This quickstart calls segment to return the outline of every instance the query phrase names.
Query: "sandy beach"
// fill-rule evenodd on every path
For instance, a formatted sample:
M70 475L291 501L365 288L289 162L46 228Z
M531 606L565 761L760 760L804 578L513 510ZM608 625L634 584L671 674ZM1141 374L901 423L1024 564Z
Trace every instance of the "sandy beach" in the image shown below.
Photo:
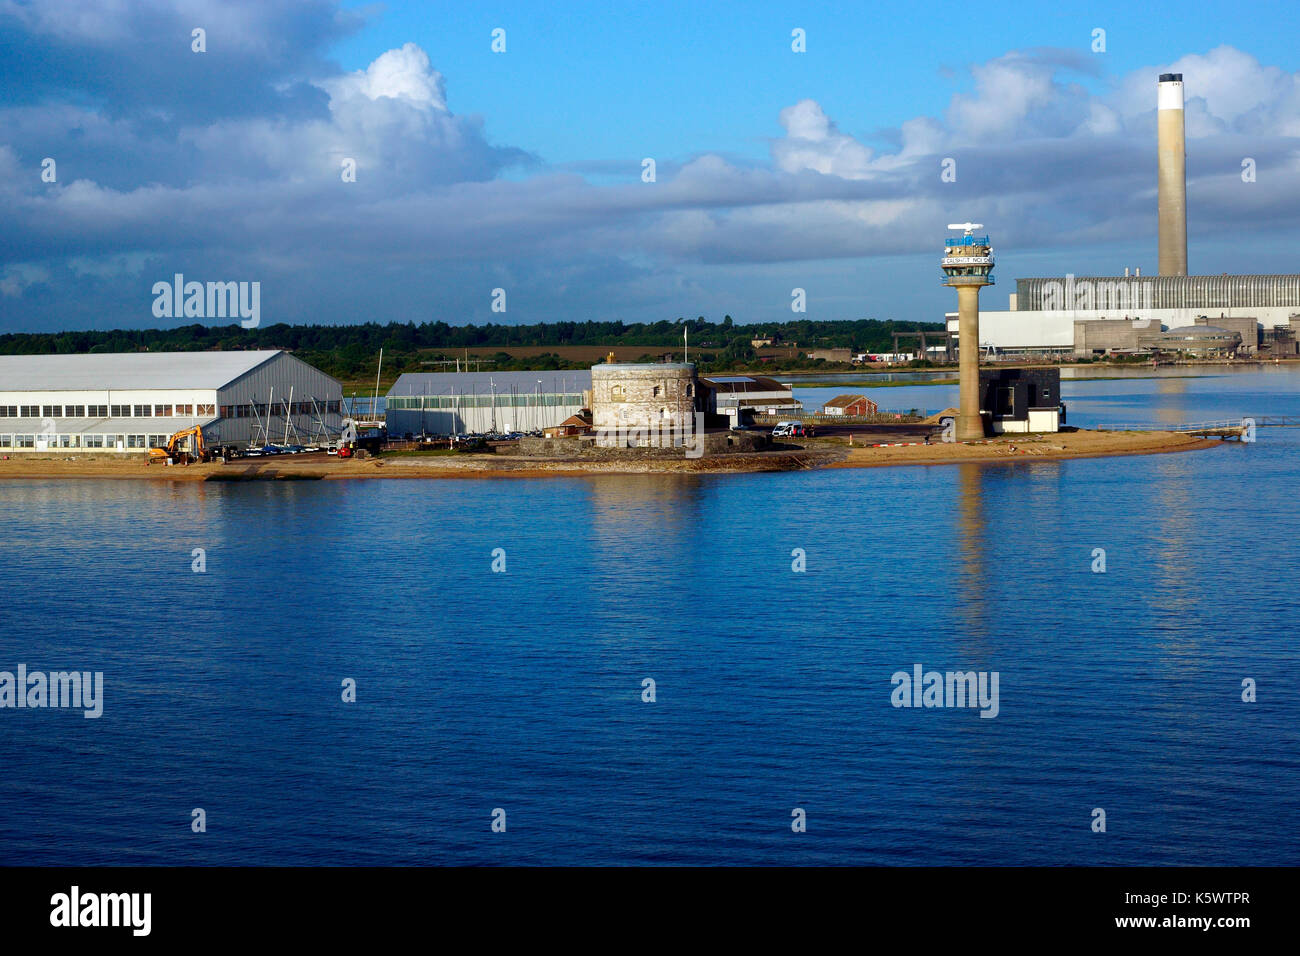
M1172 432L1099 432L1080 431L1045 435L1003 436L976 444L909 444L880 447L850 447L842 442L814 440L761 453L702 459L663 459L620 462L525 458L504 454L441 456L394 455L368 460L340 460L323 454L241 460L225 464L178 466L147 465L141 456L128 459L66 455L12 455L0 461L0 479L38 479L71 478L176 481L301 480L536 477L653 473L745 473L824 468L858 468L1031 460L1039 461L1188 451L1212 447L1220 442Z

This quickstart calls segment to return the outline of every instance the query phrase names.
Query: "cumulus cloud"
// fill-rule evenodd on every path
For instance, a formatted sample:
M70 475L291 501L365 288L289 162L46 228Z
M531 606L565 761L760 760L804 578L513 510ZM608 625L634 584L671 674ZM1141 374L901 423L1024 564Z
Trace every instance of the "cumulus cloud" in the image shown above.
M780 111L779 119L786 132L785 137L773 144L772 153L777 167L787 172L796 172L807 169L848 179L864 178L870 174L872 150L840 131L818 103L808 98Z

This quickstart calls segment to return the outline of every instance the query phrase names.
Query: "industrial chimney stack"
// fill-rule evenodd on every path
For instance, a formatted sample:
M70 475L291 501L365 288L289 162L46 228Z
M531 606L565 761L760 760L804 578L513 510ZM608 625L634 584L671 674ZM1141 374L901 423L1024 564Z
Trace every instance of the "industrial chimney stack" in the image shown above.
M1158 94L1158 273L1163 276L1187 276L1187 253L1184 94L1182 74L1166 73L1159 76Z

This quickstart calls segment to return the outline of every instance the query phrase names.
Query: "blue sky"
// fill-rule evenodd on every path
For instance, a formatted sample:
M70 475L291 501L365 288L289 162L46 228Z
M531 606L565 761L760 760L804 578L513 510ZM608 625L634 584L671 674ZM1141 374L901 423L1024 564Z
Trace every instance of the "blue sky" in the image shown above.
M263 322L649 320L699 315L754 323L789 318L792 288L806 289L809 318L936 320L952 306L935 264L947 221L984 221L998 248L998 287L985 293L985 308L1003 308L1016 276L1155 270L1154 78L1168 68L1187 74L1190 265L1193 272L1299 272L1290 240L1300 208L1300 9L1293 4L986 4L975 21L921 5L734 3L367 4L326 0L138 0L130 4L0 0L0 331L157 326L218 319L156 319L150 287L180 272L197 281L260 281ZM507 312L492 312L492 289L506 289ZM806 53L791 51L793 28L806 31ZM506 53L492 52L492 29L505 29ZM206 29L206 51L191 50L193 27ZM643 158L656 160L656 182L642 182ZM955 160L956 182L940 181L942 161ZM44 159L56 160L56 181L40 178ZM357 182L342 182L340 166L355 161ZM1256 163L1256 181L1241 179L1244 157ZM1105 52L1092 51L1095 28L1105 29Z

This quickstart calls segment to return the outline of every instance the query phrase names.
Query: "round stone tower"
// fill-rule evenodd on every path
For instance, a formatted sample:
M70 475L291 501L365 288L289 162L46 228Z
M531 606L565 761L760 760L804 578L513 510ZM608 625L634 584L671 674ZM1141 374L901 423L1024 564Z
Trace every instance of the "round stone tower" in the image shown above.
M670 447L682 444L690 429L694 428L699 389L695 365L688 363L607 363L593 366L591 372L591 404L597 445L604 447Z

